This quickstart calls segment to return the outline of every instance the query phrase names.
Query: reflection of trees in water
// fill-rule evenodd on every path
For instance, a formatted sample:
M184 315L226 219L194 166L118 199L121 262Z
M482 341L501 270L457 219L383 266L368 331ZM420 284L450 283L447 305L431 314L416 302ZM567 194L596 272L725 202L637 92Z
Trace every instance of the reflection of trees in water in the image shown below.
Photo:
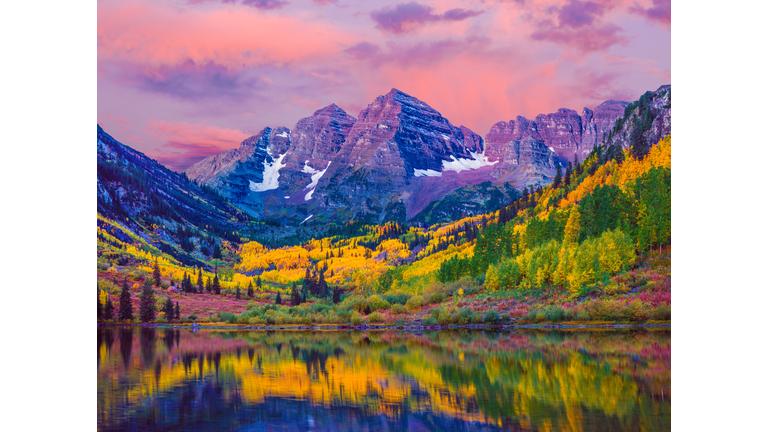
M152 367L156 350L156 329L149 327L142 327L139 334L141 355L144 367L148 368Z
M133 340L133 328L120 328L118 335L120 343L120 350L123 363L126 369L129 368L132 350Z
M155 370L146 371L148 379L154 371L156 386L138 394L168 401L160 413L158 421L166 428L207 425L258 425L281 424L264 412L281 418L295 429L305 429L310 415L319 426L326 415L329 429L380 430L402 430L416 425L430 430L473 429L471 421L491 421L507 430L580 428L586 430L668 429L670 408L667 391L665 402L652 398L640 384L637 371L660 367L662 376L669 357L669 332L562 332L548 331L488 332L436 332L416 335L402 332L192 332L165 331L161 337L168 350L147 351L146 343L157 338L140 331L143 364L156 357ZM648 374L646 379L666 382L664 377ZM173 405L178 404L178 415L170 416ZM99 346L106 342L106 333L99 336ZM353 383L362 379L370 381L360 386ZM130 349L122 360L130 359ZM170 351L174 341L178 350ZM124 340L120 332L121 352Z

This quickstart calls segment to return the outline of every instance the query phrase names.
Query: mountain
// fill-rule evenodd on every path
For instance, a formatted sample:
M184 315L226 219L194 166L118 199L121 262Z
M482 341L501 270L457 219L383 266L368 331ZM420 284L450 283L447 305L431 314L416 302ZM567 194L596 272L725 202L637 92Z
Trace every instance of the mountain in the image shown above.
M509 186L519 190L526 186L541 186L551 183L558 165L565 166L577 155L582 161L596 146L606 142L630 148L632 130L641 129L645 142L655 142L669 131L670 86L663 86L655 92L647 92L642 103L609 100L592 109L584 107L580 116L575 110L563 108L554 113L537 115L532 121L522 116L494 124L484 138L464 126L456 126L426 103L396 89L378 97L355 118L333 103L298 121L293 130L284 127L266 128L258 135L246 139L239 147L205 159L185 171L189 178L212 188L254 217L280 219L285 223L296 224L309 218L319 221L359 219L375 222L412 219L432 203L461 188L487 182L506 197ZM462 204L458 197L467 197L468 193L461 193L448 200L451 210L441 211L439 218L458 213ZM641 121L624 123L620 120L633 114ZM467 210L471 213L482 207L467 201ZM422 220L432 219L423 215Z
M188 230L199 230L204 226L212 242L214 237L238 241L232 233L242 227L250 219L246 213L231 204L214 190L204 186L199 186L183 175L172 171L142 153L118 142L97 125L97 212L104 217L122 223L123 230L100 221L99 227L106 230L115 237L122 240L130 239L131 234L141 236L153 246L173 256L183 263L198 265L202 256L191 253L194 249L187 234Z

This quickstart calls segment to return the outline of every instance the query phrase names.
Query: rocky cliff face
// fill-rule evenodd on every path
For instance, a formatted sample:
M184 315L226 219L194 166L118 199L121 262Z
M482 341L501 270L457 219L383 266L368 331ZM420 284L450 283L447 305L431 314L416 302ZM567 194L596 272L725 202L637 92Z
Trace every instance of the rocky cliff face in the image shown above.
M203 160L186 171L189 177L212 187L254 216L282 217L295 223L312 214L316 219L363 217L373 221L380 221L392 214L402 214L409 219L434 201L461 187L489 181L498 184L509 183L519 190L528 185L546 185L552 180L558 163L566 165L577 153L582 161L605 137L618 141L627 140L631 131L615 124L628 110L628 102L609 100L593 109L584 108L580 116L575 110L562 108L554 113L538 115L533 121L520 116L513 120L495 123L484 139L466 127L453 125L437 111L425 103L396 89L378 97L355 118L332 104L299 121L292 131L286 128L266 129L260 134L244 141L240 147ZM661 96L652 99L649 138L669 132L669 100Z
M396 89L392 89L388 94L379 97L361 112L342 147L330 163L328 171L320 181L313 199L317 199L317 205L331 209L349 208L353 214L384 216L387 206L401 206L409 209L408 214L412 213L413 187L419 183L421 177L442 177L444 172L458 172L479 168L488 164L482 155L483 141L479 136L467 128L454 126L438 112L425 103Z
M665 85L653 92L647 92L637 101L632 103L625 109L624 116L614 128L607 133L606 141L607 145L618 145L628 149L631 145L631 137L633 130L639 127L642 131L643 138L647 144L654 145L660 141L663 137L671 133L671 85Z

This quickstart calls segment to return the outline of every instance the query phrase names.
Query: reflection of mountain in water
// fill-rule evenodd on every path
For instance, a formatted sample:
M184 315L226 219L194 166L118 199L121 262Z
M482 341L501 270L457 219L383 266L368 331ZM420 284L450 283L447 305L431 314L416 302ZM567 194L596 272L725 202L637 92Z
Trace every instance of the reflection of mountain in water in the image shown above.
M500 333L486 332L438 332L421 335L391 332L229 332L161 330L147 329L99 329L98 409L99 430L127 430L137 427L152 430L233 430L237 429L322 430L522 430L562 429L605 430L670 429L670 331L549 332ZM105 347L117 332L121 354ZM141 351L141 361L129 359L137 338ZM666 399L658 397L663 389Z

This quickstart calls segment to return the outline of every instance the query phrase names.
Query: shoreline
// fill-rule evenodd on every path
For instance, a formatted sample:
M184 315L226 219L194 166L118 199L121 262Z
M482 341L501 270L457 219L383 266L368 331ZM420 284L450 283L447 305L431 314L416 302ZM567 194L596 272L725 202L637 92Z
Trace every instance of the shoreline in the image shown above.
M636 328L671 328L671 323L653 323L637 324L615 323L583 324L509 324L487 325L482 324L464 325L422 325L418 324L406 325L361 325L355 326L346 324L336 325L268 325L264 326L207 324L176 324L156 323L128 324L116 323L110 324L98 323L97 327L140 327L209 330L259 330L263 331L290 330L355 330L359 331L380 330L399 330L432 331L461 329L474 330L508 330L520 328L525 329L613 329Z

